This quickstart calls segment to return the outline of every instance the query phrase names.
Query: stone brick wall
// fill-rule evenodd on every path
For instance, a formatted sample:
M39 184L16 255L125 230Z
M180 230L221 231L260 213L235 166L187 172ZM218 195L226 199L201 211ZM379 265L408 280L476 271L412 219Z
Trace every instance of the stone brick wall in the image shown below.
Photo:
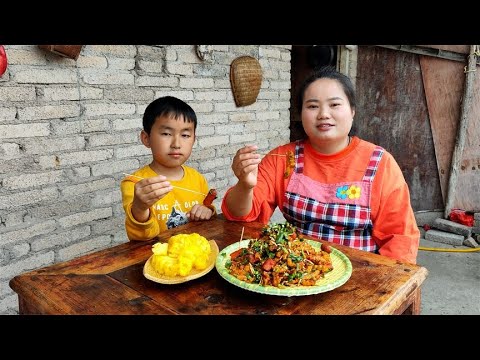
M230 167L232 156L245 143L256 143L262 149L269 149L289 141L290 73L290 46L250 45L213 45L209 58L202 60L197 56L195 45L145 45L85 45L76 61L40 49L35 45L5 45L9 65L0 83L0 314L15 314L18 310L17 296L8 285L9 280L20 273L66 260L127 241L124 228L124 218L119 187L123 172L131 172L150 162L152 156L139 140L144 108L154 99L166 95L173 95L189 103L198 114L197 138L192 155L187 164L196 168L205 175L211 187L218 189L219 197L214 204L218 207L227 188L236 182ZM263 72L262 86L256 104L238 108L234 102L229 79L230 63L240 55L250 55L259 59Z

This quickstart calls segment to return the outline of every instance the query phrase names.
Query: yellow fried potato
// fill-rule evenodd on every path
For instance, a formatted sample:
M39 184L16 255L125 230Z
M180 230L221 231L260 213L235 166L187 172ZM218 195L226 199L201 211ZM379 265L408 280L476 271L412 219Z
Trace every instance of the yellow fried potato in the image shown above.
M201 270L205 269L208 265L208 261L211 250L210 244L206 238L196 233L190 234L178 234L169 238L168 243L157 243L152 246L152 251L154 254L152 260L152 265L158 273L170 276L186 276L195 268Z

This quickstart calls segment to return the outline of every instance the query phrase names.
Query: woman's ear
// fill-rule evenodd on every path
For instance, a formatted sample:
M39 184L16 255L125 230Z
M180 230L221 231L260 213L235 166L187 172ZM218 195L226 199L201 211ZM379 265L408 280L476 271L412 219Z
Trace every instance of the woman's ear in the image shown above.
M352 120L354 118L355 114L355 109L352 109Z
M150 148L150 145L149 136L143 129L140 134L140 137L143 144L148 148Z

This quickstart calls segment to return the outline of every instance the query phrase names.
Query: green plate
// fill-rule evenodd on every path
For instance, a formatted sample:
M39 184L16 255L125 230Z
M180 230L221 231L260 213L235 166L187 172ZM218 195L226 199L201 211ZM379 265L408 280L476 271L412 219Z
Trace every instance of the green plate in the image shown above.
M226 280L232 284L244 289L254 292L271 295L282 296L301 296L321 293L329 291L341 286L349 279L352 273L352 266L350 261L347 256L335 248L331 247L332 251L330 255L333 263L333 270L325 275L325 277L318 280L314 286L299 286L280 288L272 286L266 286L244 282L229 273L224 263L230 258L230 254L240 248L246 248L250 240L247 239L228 246L219 253L216 260L215 266L219 274ZM316 249L320 251L321 243L316 241L306 240Z

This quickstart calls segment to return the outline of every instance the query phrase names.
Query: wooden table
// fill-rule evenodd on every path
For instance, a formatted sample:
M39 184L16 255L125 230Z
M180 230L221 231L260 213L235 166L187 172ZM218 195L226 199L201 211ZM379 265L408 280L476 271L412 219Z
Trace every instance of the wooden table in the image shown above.
M228 222L222 219L216 219L204 222L192 222L163 233L158 239L146 242L133 241L77 258L16 276L10 282L10 286L19 296L19 310L21 314L254 314L302 314L420 314L421 286L428 273L424 267L398 262L386 257L338 245L334 246L350 258L353 269L352 276L345 284L331 291L314 295L286 297L260 294L245 290L231 284L222 278L215 269L202 277L182 284L166 285L150 281L143 276L143 265L152 254L151 245L158 241L167 241L171 235L196 232L217 242L220 250L239 240L243 225L245 227L244 238L257 237L263 225L259 223Z

